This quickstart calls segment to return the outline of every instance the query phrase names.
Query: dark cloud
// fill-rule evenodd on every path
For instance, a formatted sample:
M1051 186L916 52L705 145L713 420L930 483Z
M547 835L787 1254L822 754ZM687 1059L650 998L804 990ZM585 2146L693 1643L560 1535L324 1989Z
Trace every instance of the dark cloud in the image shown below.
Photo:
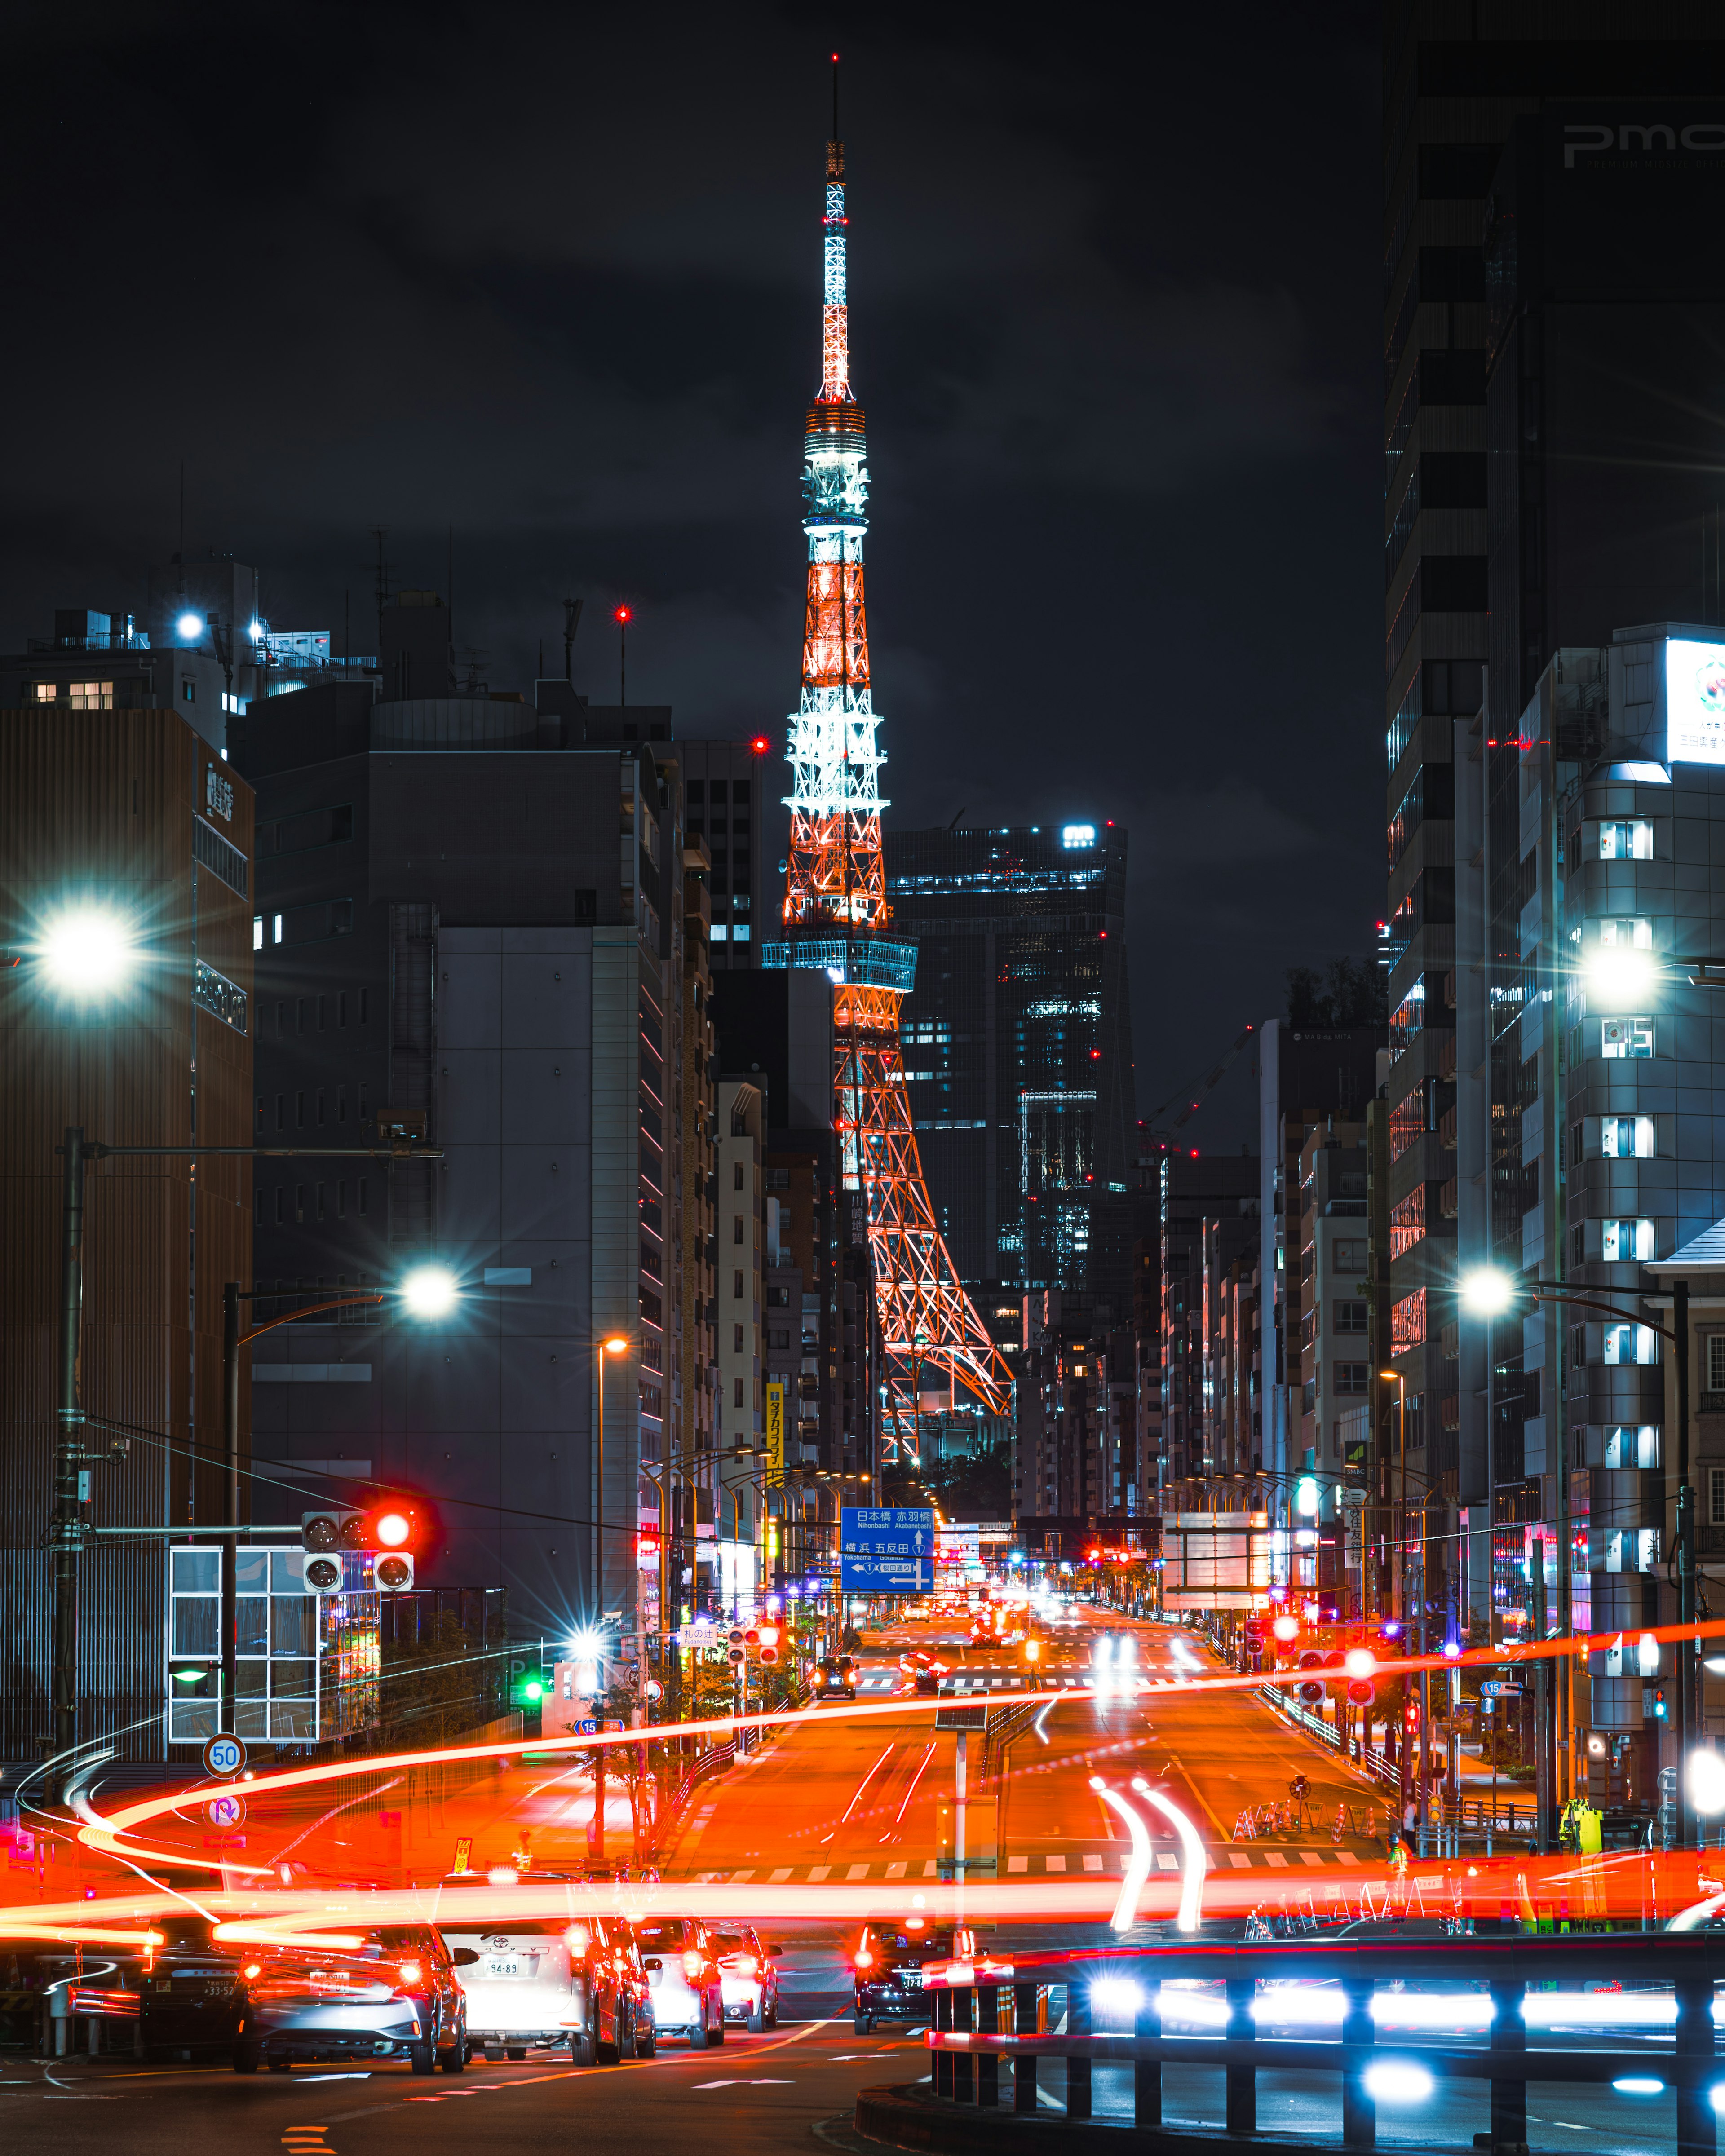
M54 603L136 603L146 565L174 547L182 458L190 540L259 563L275 619L321 627L368 604L372 526L382 524L402 581L440 584L454 526L458 625L497 682L519 681L559 635L565 593L635 603L630 683L701 731L774 723L794 700L802 568L797 484L800 413L818 378L818 228L830 10L805 8L223 7L17 6L8 14L9 513L0 536L0 631L39 634ZM1363 947L1381 888L1376 11L1359 0L1319 12L1248 3L1228 10L1089 8L1065 15L887 6L840 28L850 170L855 382L869 413L875 489L870 599L893 814L902 821L1113 815L1134 837L1134 1008L1145 1105L1279 997L1286 965ZM590 636L579 662L608 694L607 647Z

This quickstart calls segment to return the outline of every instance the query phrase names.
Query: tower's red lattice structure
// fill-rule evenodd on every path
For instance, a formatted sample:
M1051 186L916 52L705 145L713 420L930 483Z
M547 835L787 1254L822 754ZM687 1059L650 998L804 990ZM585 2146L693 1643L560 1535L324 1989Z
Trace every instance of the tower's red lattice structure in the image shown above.
M877 719L872 710L864 589L863 549L868 482L864 415L849 386L844 149L838 139L828 143L825 198L823 383L806 419L803 485L809 557L800 707L790 722L788 759L794 772L783 939L763 948L763 963L822 969L834 983L834 1115L845 1188L865 1193L874 1283L886 1363L888 1442L904 1450L915 1424L916 1398L936 1373L999 1414L1010 1402L1011 1374L962 1283L937 1222L922 1173L907 1092L900 1035L900 1007L914 979L915 947L892 937L882 860Z

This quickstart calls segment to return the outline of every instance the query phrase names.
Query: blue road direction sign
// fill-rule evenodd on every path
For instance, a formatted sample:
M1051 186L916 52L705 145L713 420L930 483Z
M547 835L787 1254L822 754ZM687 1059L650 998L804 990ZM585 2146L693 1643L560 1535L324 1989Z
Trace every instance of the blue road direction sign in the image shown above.
M840 1585L843 1594L889 1594L913 1595L927 1594L933 1588L936 1538L933 1508L843 1507L841 1511Z

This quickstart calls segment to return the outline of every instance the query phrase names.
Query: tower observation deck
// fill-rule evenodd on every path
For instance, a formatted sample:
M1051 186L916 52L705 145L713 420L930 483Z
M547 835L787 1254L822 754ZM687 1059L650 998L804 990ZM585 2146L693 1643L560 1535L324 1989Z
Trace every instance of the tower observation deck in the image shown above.
M889 1390L885 1430L893 1448L908 1451L917 1397L932 1373L963 1389L992 1413L1004 1413L1010 1399L1011 1375L961 1282L929 1201L910 1108L900 1037L900 1005L914 983L916 946L892 935L882 859L878 717L872 706L864 584L868 480L865 418L850 387L844 143L838 137L835 70L834 137L827 145L824 224L823 378L804 424L803 495L808 563L800 699L788 725L790 829L782 938L762 945L763 965L824 970L834 985L834 1116L845 1188L865 1194L872 1269Z

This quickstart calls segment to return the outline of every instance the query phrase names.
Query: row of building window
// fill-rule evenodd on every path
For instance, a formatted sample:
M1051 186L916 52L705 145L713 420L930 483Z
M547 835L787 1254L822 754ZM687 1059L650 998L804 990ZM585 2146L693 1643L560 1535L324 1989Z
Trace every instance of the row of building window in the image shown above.
M338 991L334 994L277 1000L275 1006L277 1035L284 1038L291 1032L304 1035L311 1028L310 1021L315 1021L315 1029L321 1033L331 1028L345 1029L349 1022L350 1003L348 991ZM353 1009L358 1025L369 1024L369 989L363 985L354 992Z
M262 1227L271 1217L275 1224L288 1224L290 1189L293 1224L305 1224L309 1217L321 1222L330 1217L340 1219L347 1216L350 1185L347 1178L339 1178L331 1183L319 1181L311 1186L304 1183L274 1187L273 1215L266 1211L270 1194L261 1184L254 1191L254 1217L256 1224ZM368 1211L368 1177L359 1177L352 1184L356 1211L364 1216ZM308 1217L308 1190L312 1194L311 1211Z
M330 1094L334 1094L334 1121L345 1123L348 1118L348 1089L345 1085L334 1087L298 1091L293 1095L295 1129L307 1128L309 1101L315 1126L323 1127L329 1119ZM275 1096L275 1129L279 1132L288 1128L288 1095L280 1092ZM362 1126L367 1119L367 1084L361 1083L357 1089L357 1119ZM267 1096L255 1096L255 1130L260 1135L265 1131Z

